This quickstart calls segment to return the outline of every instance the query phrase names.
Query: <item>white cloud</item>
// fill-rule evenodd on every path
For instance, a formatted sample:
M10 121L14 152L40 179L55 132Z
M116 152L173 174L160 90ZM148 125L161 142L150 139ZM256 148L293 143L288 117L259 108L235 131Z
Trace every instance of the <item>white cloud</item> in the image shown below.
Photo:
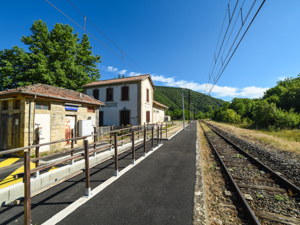
M283 81L288 77L286 76L280 76L282 77L278 77L277 79Z
M135 76L142 75L140 73L132 72L131 73L130 71L129 76Z
M112 66L107 66L109 67L102 66L103 69L108 72L112 72L116 74L118 74L125 75L127 71L128 70L120 70L119 72L118 68L116 68Z
M125 75L127 71L128 70L122 70L118 72L122 75Z
M236 97L257 98L262 97L264 93L269 88L257 87L254 86L241 88L225 86L221 86L215 85L211 92L211 95L218 98L231 97ZM172 77L166 77L163 75L151 74L151 77L154 83L162 83L167 86L176 87L186 88L203 93L210 89L210 84L205 84L207 83L201 84L193 82L195 81L177 80L177 81ZM106 67L102 66L106 71L111 72L118 74L125 74L128 70L120 70L111 66ZM135 76L142 74L134 72L129 72L129 76ZM287 77L279 77L278 80L283 80Z
M240 89L235 87L221 86L215 85L210 94L216 97L238 97L257 98L262 97L264 93L268 88L255 87L255 86L248 87L242 88ZM209 85L211 84L201 84L190 81L181 80L177 81L176 82L174 78L168 78L161 75L151 75L153 81L156 82L161 82L168 86L186 88L196 91L202 92L206 92L206 86L208 91L211 86Z

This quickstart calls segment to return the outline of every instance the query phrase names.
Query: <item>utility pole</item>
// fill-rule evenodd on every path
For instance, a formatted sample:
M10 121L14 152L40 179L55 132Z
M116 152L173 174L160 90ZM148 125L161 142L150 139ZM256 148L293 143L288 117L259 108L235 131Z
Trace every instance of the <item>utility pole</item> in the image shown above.
M183 114L183 130L185 130L185 120L184 107L184 97L183 88L182 91L182 100Z
M189 121L191 124L191 109L190 96L190 88L188 94L189 104L188 102L189 106L189 111L190 113L189 112L190 116L190 121Z
M190 123L192 120L192 104L194 103L191 103L190 106Z

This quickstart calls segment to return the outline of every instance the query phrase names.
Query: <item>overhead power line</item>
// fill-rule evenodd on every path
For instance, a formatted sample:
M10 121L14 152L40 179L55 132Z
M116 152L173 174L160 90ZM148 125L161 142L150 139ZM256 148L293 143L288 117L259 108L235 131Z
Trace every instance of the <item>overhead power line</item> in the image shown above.
M264 4L266 0L264 0L257 11L255 15L251 21L249 25L244 33L236 47L230 57L226 64L221 73L218 77L216 81L214 82L213 86L210 91L209 93L210 93L215 85L216 84L223 73L229 62L237 49L243 39L245 35L249 29L254 20L262 7Z
M231 55L229 59L227 60L228 57L240 33L240 32L244 25L257 0L254 0L254 1L252 5L245 18L246 19L243 19L242 14L242 8L245 1L245 0L244 1L241 8L241 9L236 18L235 22L228 39L224 49L221 56L222 61L220 60L214 64L217 64L217 69L222 62L222 66L221 64L219 71L215 77L215 75L216 71L213 75L214 78L212 83L208 83L208 84L210 87L208 92L206 88L207 95L208 93L209 95L220 78L238 47L249 29L260 10L264 4L266 0L263 0L263 1L258 9L255 14L240 40L239 41ZM242 24L227 54L225 60L223 57L224 54L236 23L239 16L241 16ZM212 77L212 74L210 74L210 77Z
M142 72L147 73L136 63L120 48L107 36L95 25L79 10L68 0L67 1L81 14L84 18L84 27L81 26L68 16L54 5L48 0L44 0L47 2L58 11L71 21L77 26L81 29L88 34L98 42L124 62L133 69L137 72L140 72L129 63L123 59L123 54L127 56L136 66L140 68ZM86 20L87 20L112 43L122 52L122 57L121 57L111 49L102 42L89 32L86 29Z

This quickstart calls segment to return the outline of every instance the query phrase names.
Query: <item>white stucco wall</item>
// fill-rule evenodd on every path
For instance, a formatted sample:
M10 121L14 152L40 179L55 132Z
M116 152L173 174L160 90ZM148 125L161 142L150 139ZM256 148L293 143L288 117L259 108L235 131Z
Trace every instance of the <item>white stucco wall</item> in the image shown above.
M141 110L142 113L141 118L141 124L147 123L146 122L146 111L150 111L150 123L153 123L153 88L149 79L146 79L142 81L141 86L142 91ZM147 89L149 89L149 102L147 102Z
M99 92L99 100L103 102L108 106L104 107L100 107L98 111L103 111L103 126L107 125L108 126L113 125L120 126L120 110L127 109L131 110L130 111L130 116L131 124L134 125L138 125L138 116L137 112L138 106L138 84L121 84L117 85L114 85L94 88L90 88L86 89L86 94L90 96L93 96L93 90L98 88ZM128 86L129 88L129 100L125 101L121 101L121 87L123 87L124 86ZM109 88L113 88L113 101L106 102L106 89Z
M162 109L161 108L153 107L153 122L155 123L160 122L164 122L165 111Z

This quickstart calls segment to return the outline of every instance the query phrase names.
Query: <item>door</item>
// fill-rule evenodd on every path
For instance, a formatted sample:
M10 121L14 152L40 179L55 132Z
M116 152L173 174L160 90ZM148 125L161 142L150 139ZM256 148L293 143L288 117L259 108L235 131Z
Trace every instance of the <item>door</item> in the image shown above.
M130 124L130 111L120 111L120 125L124 124L122 125L126 126L128 124Z
M150 121L150 111L146 111L146 122L149 123Z
M8 131L8 114L1 114L0 131L0 149L7 149L7 145Z
M13 114L12 115L12 134L11 138L12 144L12 148L16 148L20 147L20 113L15 113Z
M74 133L75 129L75 116L65 116L65 139L68 139L72 138L72 128ZM71 143L71 141L69 140L65 142L65 145L70 145Z
M103 126L103 111L99 111L99 127Z

